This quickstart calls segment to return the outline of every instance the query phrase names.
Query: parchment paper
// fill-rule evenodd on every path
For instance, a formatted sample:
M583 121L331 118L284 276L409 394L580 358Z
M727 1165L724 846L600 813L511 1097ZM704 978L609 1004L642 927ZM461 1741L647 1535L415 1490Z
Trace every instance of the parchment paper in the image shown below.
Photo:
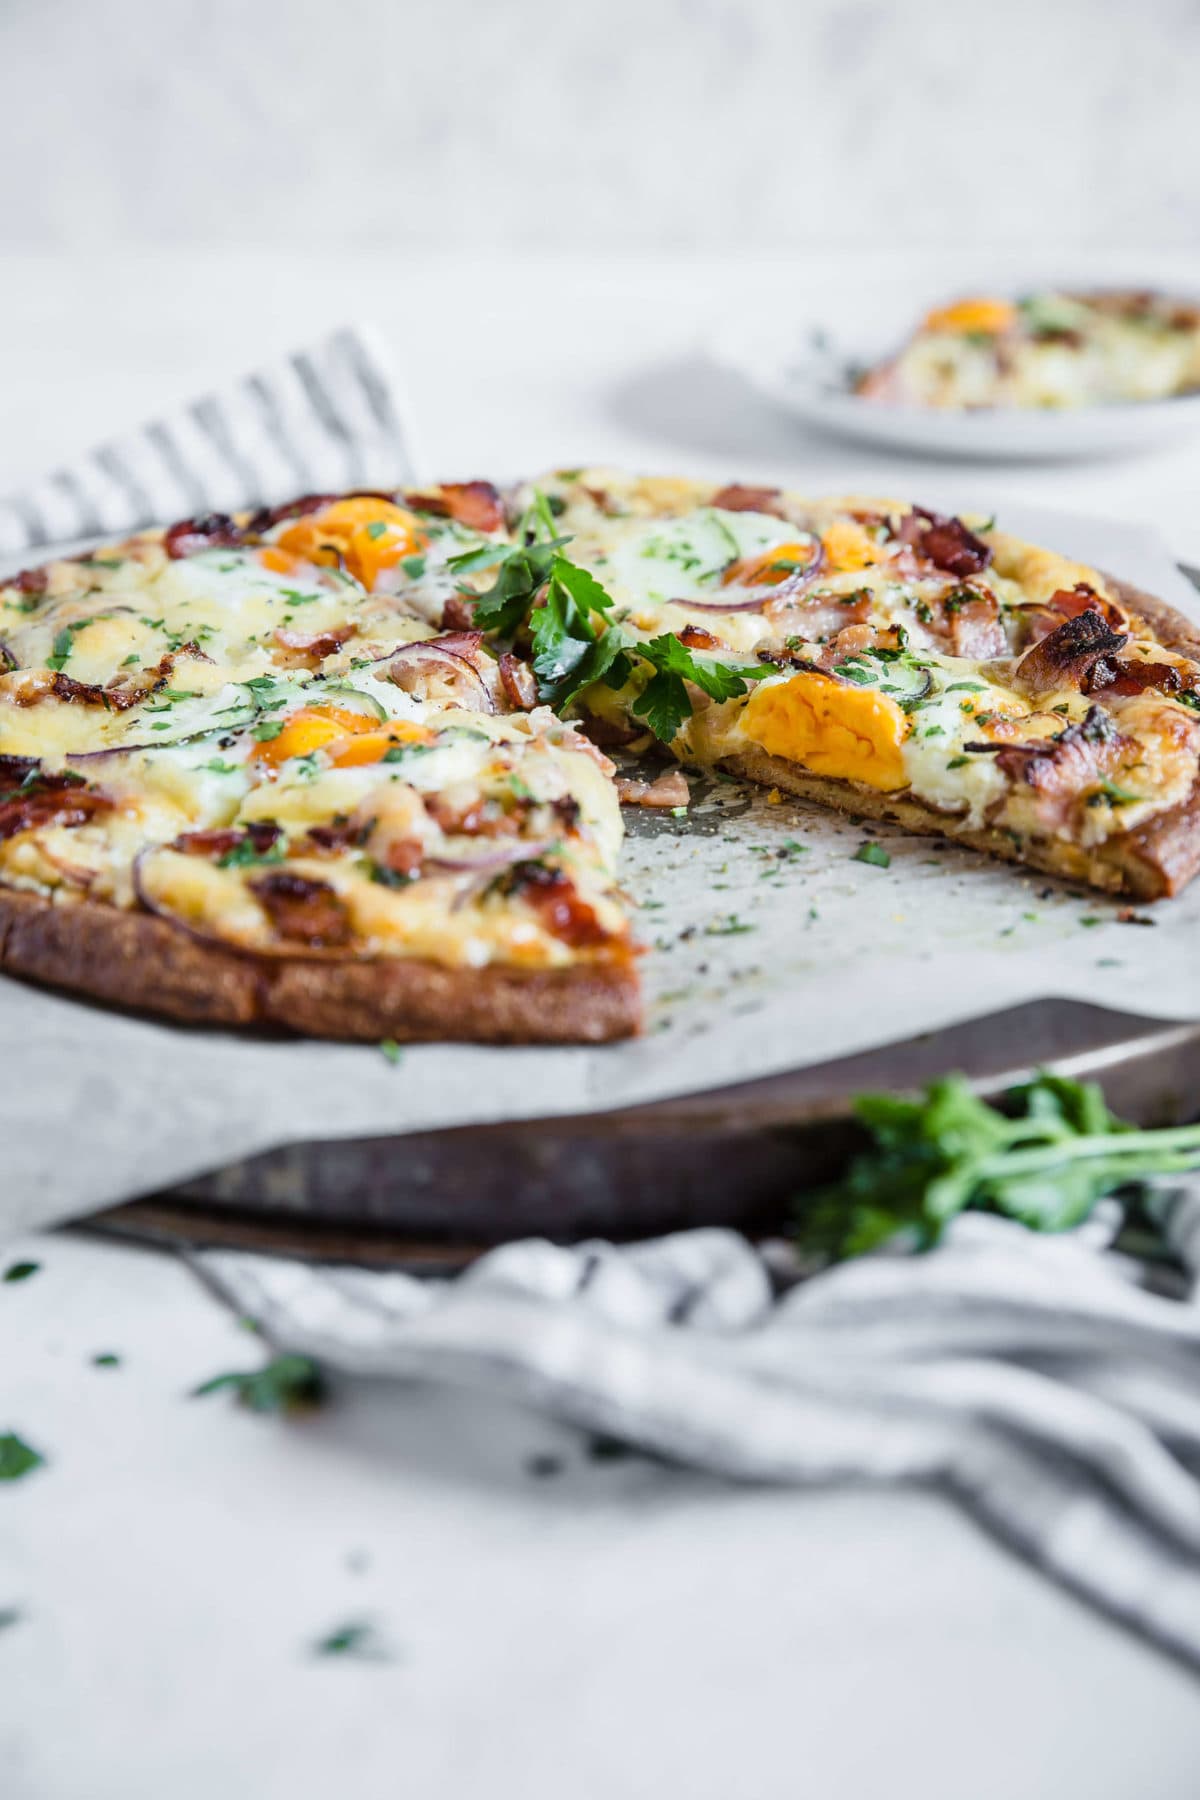
M1200 1010L1200 881L1180 900L1138 910L1153 926L1118 922L1119 903L882 826L858 827L804 804L719 779L693 777L693 805L687 820L633 812L625 884L638 899L650 1005L647 1035L634 1042L592 1050L414 1046L394 1066L375 1047L272 1041L148 1022L0 978L0 1232L87 1213L284 1143L591 1109L686 1092L811 1064L1035 998L1090 998L1143 1015L1185 1019ZM1002 527L1120 575L1200 619L1199 600L1152 532L1013 505L1003 509ZM891 853L888 870L853 860L868 835Z

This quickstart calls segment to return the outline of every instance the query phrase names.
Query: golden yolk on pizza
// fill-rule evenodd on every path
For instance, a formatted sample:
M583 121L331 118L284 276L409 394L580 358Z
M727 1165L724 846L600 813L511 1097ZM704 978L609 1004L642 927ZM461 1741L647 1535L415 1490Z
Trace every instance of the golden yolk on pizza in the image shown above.
M433 734L428 728L405 720L392 720L384 727L374 718L347 708L331 707L326 709L305 708L293 714L276 736L260 743L255 751L255 760L273 772L290 759L324 750L335 767L357 766L381 760L389 748L398 744L432 742Z
M815 543L786 542L773 548L760 556L740 559L729 566L722 578L722 585L777 585L808 566L812 562L816 549Z
M993 335L1009 329L1016 321L1017 309L1009 300L985 296L965 298L949 305L931 310L924 319L924 328L931 331L948 332L966 335L975 333Z
M413 514L389 501L369 496L357 496L334 503L288 526L263 554L265 562L272 552L316 563L341 564L371 591L380 573L398 563L402 558L420 551L428 541ZM276 568L277 563L266 561L267 567Z
M863 526L854 520L834 520L822 534L822 542L828 564L835 571L853 571L865 568L881 561L881 550Z
M855 781L887 792L909 785L901 748L909 726L905 715L896 702L872 689L849 686L817 672L803 672L786 681L757 687L742 712L741 727L746 736L770 754L781 756L831 778Z

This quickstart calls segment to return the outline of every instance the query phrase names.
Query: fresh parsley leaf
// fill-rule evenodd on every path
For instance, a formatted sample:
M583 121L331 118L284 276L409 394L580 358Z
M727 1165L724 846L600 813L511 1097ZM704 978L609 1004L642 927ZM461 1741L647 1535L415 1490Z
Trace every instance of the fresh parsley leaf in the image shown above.
M1108 1112L1100 1088L1043 1072L1030 1082L1009 1090L1002 1111L976 1096L963 1076L935 1080L915 1101L883 1093L859 1097L855 1110L874 1141L851 1164L842 1182L801 1202L796 1231L803 1246L841 1258L861 1254L903 1233L923 1248L935 1243L948 1222L967 1207L1000 1213L1041 1231L1067 1230L1083 1220L1102 1196L1152 1176L1200 1168L1200 1125L1140 1131Z
M92 1366L99 1368L115 1368L121 1366L121 1357L115 1353L107 1352L94 1355L91 1359Z
M252 732L254 739L261 742L273 740L280 735L284 727L284 721L278 718L273 719L263 719L254 725Z
M240 765L217 758L213 758L201 766L205 770L220 775L229 775L239 771Z
M405 574L412 580L419 580L425 573L427 558L423 555L411 555L401 559L401 566Z
M887 850L877 843L871 842L865 842L859 846L855 853L853 860L885 869L890 867L891 857Z
M512 637L525 621L537 596L548 580L559 549L563 540L525 546L513 550L501 564L495 582L475 602L473 621L476 628L494 632L503 637Z
M772 664L738 666L700 660L677 638L667 633L644 642L629 643L626 647L631 654L649 663L656 672L631 708L635 715L645 719L652 732L663 741L671 741L693 709L684 682L691 681L713 700L721 702L748 692L748 684L777 672Z
M52 652L46 659L46 667L55 672L61 671L70 655L73 642L73 627L69 625L57 631L53 641Z
M301 1355L283 1354L257 1370L225 1373L214 1377L192 1390L192 1397L203 1397L222 1390L232 1391L238 1403L253 1411L263 1413L284 1413L320 1404L324 1390L320 1372L311 1360Z
M372 540L377 540L385 536L389 528L386 522L381 520L368 522L366 529L367 536Z
M9 1481L21 1478L44 1463L44 1459L40 1453L14 1432L0 1434L0 1481Z
M17 1283L25 1281L40 1270L41 1264L36 1261L18 1261L9 1265L5 1270L2 1278L5 1283Z
M403 1048L393 1039L388 1038L380 1041L379 1050L387 1061L394 1066L399 1065L403 1058Z

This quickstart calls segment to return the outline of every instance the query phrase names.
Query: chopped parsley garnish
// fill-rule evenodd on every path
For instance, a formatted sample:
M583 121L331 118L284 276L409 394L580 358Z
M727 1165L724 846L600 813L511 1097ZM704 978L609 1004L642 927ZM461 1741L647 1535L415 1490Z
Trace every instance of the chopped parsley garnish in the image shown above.
M121 1357L115 1353L109 1352L95 1354L91 1359L92 1366L99 1368L115 1368L121 1366Z
M229 762L219 758L213 758L200 766L203 770L220 775L228 775L238 772L241 765Z
M0 1482L20 1479L44 1463L44 1457L16 1433L0 1433Z
M1120 786L1107 777L1099 783L1098 789L1088 796L1086 803L1089 807L1107 803L1112 806L1116 806L1141 803L1144 796Z
M270 741L278 737L283 731L284 722L281 718L262 719L253 726L252 735L257 742Z
M969 764L972 759L967 755L957 755L948 760L946 764L947 770L954 770Z
M388 1062L394 1066L399 1064L403 1059L403 1049L393 1038L382 1039L378 1046L381 1053Z
M738 915L733 913L711 922L705 928L705 935L712 936L738 935L750 932L757 928L753 923L741 920Z
M284 1413L318 1404L323 1397L323 1386L319 1370L311 1360L301 1355L283 1354L257 1370L225 1373L212 1378L192 1390L192 1397L204 1397L224 1389L232 1392L237 1402L250 1410L262 1413Z
M947 693L960 691L979 692L985 692L987 684L968 680L963 680L947 684L943 691Z
M41 1265L38 1261L19 1261L11 1264L5 1269L2 1279L5 1283L18 1283L24 1281L40 1271Z
M390 889L402 889L407 887L419 878L415 873L404 873L390 868L383 864L364 859L366 873L371 881Z
M860 845L854 854L854 860L873 866L884 868L890 867L891 857L887 850L877 843L869 841Z
M411 555L401 559L401 567L406 575L413 580L419 580L425 573L427 558L423 555Z
M282 837L268 848L261 850L256 849L252 837L248 835L217 858L218 868L243 867L254 867L283 862L287 845Z
M376 520L367 524L366 531L368 537L372 540L377 540L387 535L388 527L386 521Z

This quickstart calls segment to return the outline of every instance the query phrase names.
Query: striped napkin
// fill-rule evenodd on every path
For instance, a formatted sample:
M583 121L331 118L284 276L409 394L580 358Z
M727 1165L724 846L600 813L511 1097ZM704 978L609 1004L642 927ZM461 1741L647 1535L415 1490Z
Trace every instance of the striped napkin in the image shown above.
M228 1253L198 1252L190 1260L202 1278L281 1349L307 1354L331 1371L465 1384L531 1404L657 1456L739 1480L819 1487L835 1481L938 1484L1033 1564L1160 1647L1200 1669L1200 1310L1194 1294L1170 1299L1143 1290L1139 1265L1107 1248L1121 1212L1108 1202L1080 1233L1044 1238L998 1217L964 1215L932 1254L880 1253L790 1284L740 1235L708 1228L631 1246L518 1242L493 1251L453 1281ZM1199 1251L1200 1187L1162 1196L1163 1213L1180 1220L1177 1251Z
M119 535L181 518L285 501L305 492L379 487L391 489L414 477L411 444L398 410L386 353L376 333L348 327L261 368L168 415L103 444L15 494L0 497L0 561L9 562L31 552L80 540Z

